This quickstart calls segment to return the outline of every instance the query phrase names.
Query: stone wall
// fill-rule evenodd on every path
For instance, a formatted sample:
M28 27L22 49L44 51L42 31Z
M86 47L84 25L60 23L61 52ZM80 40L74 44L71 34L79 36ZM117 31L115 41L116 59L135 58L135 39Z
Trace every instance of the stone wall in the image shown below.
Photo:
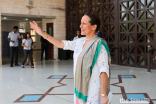
M5 13L18 14L22 14L37 15L52 16L60 16L59 10L64 11L65 7L65 0L34 0L34 4L33 7L28 6L28 0L2 0L0 1L1 3L0 9L1 7L1 13ZM66 12L62 13L65 14L65 13Z

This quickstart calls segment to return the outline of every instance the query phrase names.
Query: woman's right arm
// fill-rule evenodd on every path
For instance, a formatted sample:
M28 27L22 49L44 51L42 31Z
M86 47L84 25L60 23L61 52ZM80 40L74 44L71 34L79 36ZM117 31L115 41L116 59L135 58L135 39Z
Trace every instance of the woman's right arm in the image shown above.
M46 39L57 47L60 48L64 48L64 42L60 40L55 38L44 32L42 30L35 21L31 22L30 23L32 29L33 29L40 35L44 38Z
M54 45L59 48L64 48L64 42L56 38L55 38L44 32L42 34L43 38L44 38Z

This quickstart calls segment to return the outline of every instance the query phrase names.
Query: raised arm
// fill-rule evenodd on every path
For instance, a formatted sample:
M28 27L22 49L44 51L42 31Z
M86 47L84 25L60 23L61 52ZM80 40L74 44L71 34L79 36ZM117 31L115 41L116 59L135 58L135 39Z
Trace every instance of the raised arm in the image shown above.
M44 32L42 30L35 21L31 22L30 23L32 29L33 29L40 35L51 43L55 45L56 47L60 48L64 48L64 42L60 40L55 38Z

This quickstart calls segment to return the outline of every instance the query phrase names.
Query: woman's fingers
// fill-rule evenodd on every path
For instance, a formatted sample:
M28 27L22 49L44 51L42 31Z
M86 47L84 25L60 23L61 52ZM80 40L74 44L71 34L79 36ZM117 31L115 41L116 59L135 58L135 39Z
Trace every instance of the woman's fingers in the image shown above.
M34 20L33 23L36 25L34 26L38 26L38 25Z
M31 28L34 29L35 29L35 27L34 23L30 22Z
M30 22L31 28L34 29L38 28L38 24L34 21L32 22Z
M34 23L30 22L30 25L33 26L34 26Z
M35 21L31 22L30 21L31 28L35 30L40 36L43 32L42 30Z
M35 27L31 26L32 29L35 29Z

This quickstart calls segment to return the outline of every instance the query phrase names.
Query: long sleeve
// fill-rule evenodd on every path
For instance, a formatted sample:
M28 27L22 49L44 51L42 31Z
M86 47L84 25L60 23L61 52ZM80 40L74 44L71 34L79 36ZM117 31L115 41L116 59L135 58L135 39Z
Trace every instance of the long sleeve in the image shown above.
M73 50L74 52L77 40L72 41L62 40L64 43L64 48L62 49L67 50Z

